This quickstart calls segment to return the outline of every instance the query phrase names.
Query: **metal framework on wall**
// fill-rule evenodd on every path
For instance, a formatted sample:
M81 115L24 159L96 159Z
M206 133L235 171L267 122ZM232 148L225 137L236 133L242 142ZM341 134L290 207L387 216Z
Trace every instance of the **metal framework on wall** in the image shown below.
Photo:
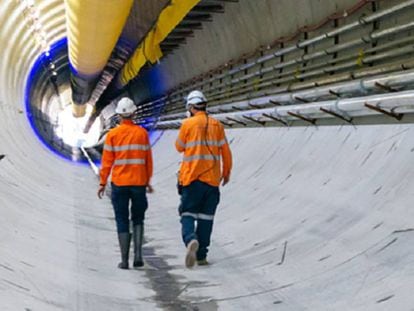
M194 36L194 32L201 29L207 23L213 22L214 14L221 14L225 12L225 3L231 3L236 4L240 0L201 0L184 18L171 33L169 33L165 40L160 45L164 57L170 54L173 54L175 50L186 43L186 39ZM92 101L96 102L107 86L111 81L116 72L109 72L108 68L106 68L92 96ZM138 111L137 115L140 115L141 123L150 119L158 119L161 113L163 113L163 106L158 104L152 106L147 109L145 116ZM127 60L127 56L131 54L131 50L124 53L125 57L120 57L116 51L122 49L122 44L118 44L110 60L110 62L117 64L115 71L118 71ZM113 109L103 109L101 117L104 119L105 123L111 127L119 122L119 118L113 114ZM127 45L125 48L130 49Z
M114 64L114 71L107 67L104 71L96 88L92 96L92 100L95 104L96 112L84 130L87 132L97 116L100 115L103 120L106 124L116 124L118 118L112 113L110 117L106 112L112 111L109 104L123 93L129 92L129 83L123 86L114 81L118 72L128 61L132 54L132 47L127 45L127 39L122 42L118 42L109 62ZM185 43L187 38L194 36L194 32L202 28L205 23L213 22L214 14L223 14L225 9L224 2L238 3L238 0L202 0L196 4L170 33L166 37L160 44L163 57L174 53L175 50ZM150 113L147 114L147 119L157 119L162 111L162 107L154 106ZM143 67L148 69L152 66L147 62ZM132 32L131 25L129 25L128 33ZM132 15L131 19L137 19L137 15ZM126 52L121 52L123 48Z
M328 17L315 25L304 27L293 34L276 40L265 47L259 47L255 52L228 63L178 86L160 99L140 105L137 123L149 116L155 107L165 105L163 113L155 126L160 129L177 128L184 115L182 103L184 97L191 89L199 88L209 97L210 107L209 112L216 115L225 125L235 127L273 125L318 124L319 120L328 118L340 122L352 122L352 118L359 116L383 115L391 116L385 112L395 111L399 109L405 113L414 113L414 107L404 100L404 105L392 100L388 93L397 98L408 96L405 91L412 89L412 80L414 65L414 24L411 17L414 12L414 0L404 1L391 4L384 1L369 1L363 0L348 10ZM371 104L348 108L350 98L372 100L371 96L376 96L373 109ZM382 21L392 16L396 18L397 24L391 25ZM382 110L384 104L388 108ZM327 43L332 43L327 49Z
M238 0L203 0L192 9L191 11L168 36L162 43L161 46L164 55L167 55L171 53L181 45L185 43L187 37L193 36L195 30L201 29L204 22L213 22L213 14L224 13L224 7L223 2L238 2Z

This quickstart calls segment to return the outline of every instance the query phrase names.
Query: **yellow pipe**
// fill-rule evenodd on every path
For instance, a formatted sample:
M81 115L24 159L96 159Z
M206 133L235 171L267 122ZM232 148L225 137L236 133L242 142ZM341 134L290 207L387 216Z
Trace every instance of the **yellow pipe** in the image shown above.
M68 39L69 59L75 79L81 79L87 83L91 81L90 85L94 85L93 82L101 73L107 63L113 49L121 33L127 19L134 0L65 0ZM74 116L82 116L84 113L84 107L73 107ZM75 93L90 92L92 90L82 90L81 86L74 86L78 88ZM77 106L81 106L85 102L73 102Z
M65 0L67 21L68 35L69 58L72 66L81 77L96 77L104 68L121 33L130 11L133 1L134 0Z
M160 15L154 28L150 31L141 44L136 50L131 58L123 68L121 73L118 77L118 83L121 87L124 86L139 73L140 69L144 66L147 61L154 63L162 57L162 53L160 48L160 44L168 35L181 21L187 14L200 0L172 0L170 5L163 10Z
M86 112L86 105L82 105L72 104L72 112L73 116L77 117L78 118L85 116Z

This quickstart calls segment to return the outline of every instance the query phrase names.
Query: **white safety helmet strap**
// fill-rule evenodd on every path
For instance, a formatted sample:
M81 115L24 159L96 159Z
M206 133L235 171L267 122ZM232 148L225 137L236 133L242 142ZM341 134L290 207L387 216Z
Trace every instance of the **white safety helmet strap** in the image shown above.
M194 107L196 109L204 109L207 105L206 101L201 103L196 104L186 103L186 109L188 110L191 108L189 107Z

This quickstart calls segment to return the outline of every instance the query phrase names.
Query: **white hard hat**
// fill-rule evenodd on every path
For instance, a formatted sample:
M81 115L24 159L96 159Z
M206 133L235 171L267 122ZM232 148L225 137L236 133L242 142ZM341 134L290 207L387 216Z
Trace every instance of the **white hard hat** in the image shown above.
M205 107L207 103L207 99L206 98L202 92L198 90L194 90L188 94L186 101L186 107L188 111L190 105L193 105L197 108L201 107Z
M123 97L118 103L116 108L115 111L116 113L121 115L128 116L132 114L136 111L136 107L134 103L131 99L127 97Z

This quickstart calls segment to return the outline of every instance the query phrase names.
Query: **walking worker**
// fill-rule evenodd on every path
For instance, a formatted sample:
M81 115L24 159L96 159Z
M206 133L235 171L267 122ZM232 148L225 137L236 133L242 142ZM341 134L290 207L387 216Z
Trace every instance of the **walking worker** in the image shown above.
M214 216L220 199L219 185L221 181L223 186L229 182L232 165L232 155L225 134L223 125L217 120L207 115L207 100L202 92L196 90L189 93L186 100L186 107L189 118L183 121L175 144L177 151L184 153L178 177L179 188L181 193L181 203L179 209L181 220L183 241L187 248L185 260L185 265L189 268L193 267L197 259L198 265L208 265L207 256L213 225Z
M108 132L105 142L100 173L100 185L97 196L101 199L104 193L108 178L112 171L111 184L112 191L111 199L114 210L122 261L117 265L121 269L129 269L129 253L131 237L130 228L130 213L133 226L134 258L133 267L143 267L142 250L145 212L148 206L146 192L153 192L150 182L153 170L153 165L151 147L148 134L145 129L133 123L132 118L136 110L136 106L131 99L124 97L119 101L115 111L122 119L121 124ZM128 209L131 201L131 213Z

